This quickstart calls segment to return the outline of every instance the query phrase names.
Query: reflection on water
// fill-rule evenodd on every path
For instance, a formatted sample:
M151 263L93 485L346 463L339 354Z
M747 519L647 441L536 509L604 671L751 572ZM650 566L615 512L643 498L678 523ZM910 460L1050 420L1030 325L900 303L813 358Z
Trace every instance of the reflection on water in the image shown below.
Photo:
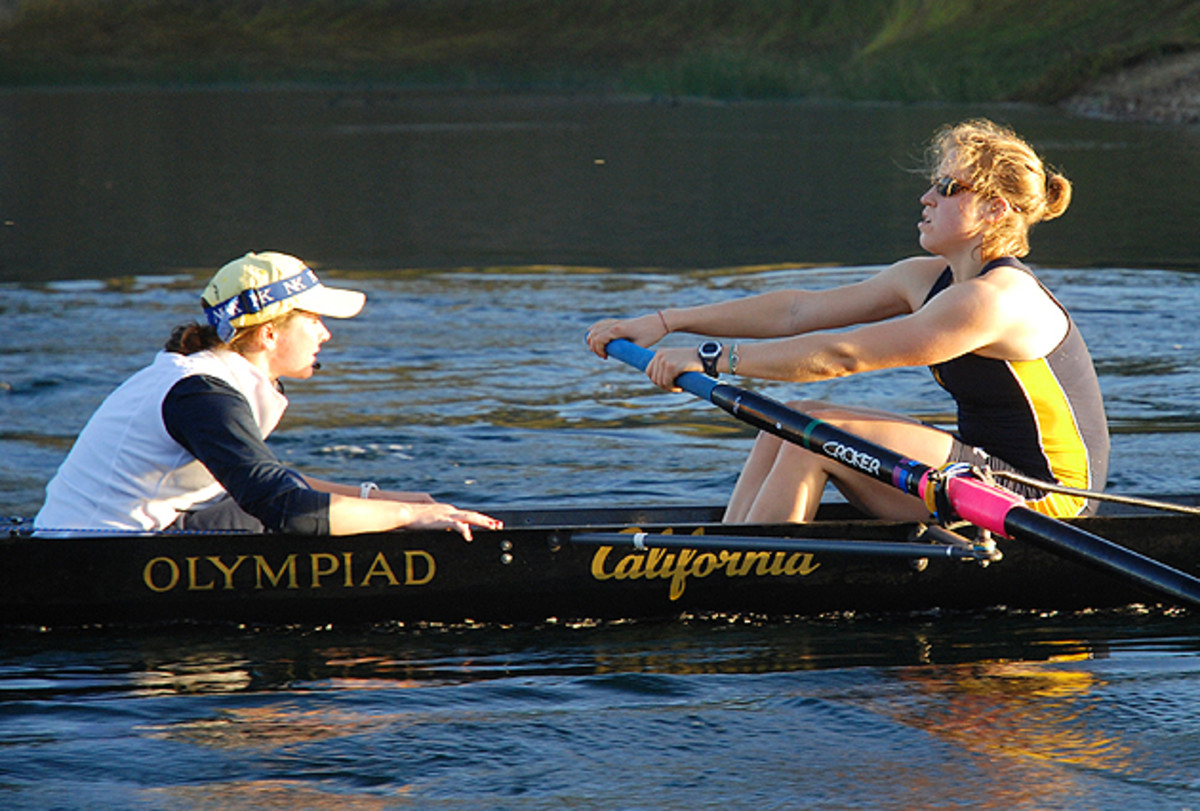
M370 716L339 710L303 710L287 704L277 706L240 708L220 711L217 716L167 725L149 726L143 730L149 737L206 748L226 750L261 750L322 741L344 736L370 734L396 721L396 716Z
M0 781L16 798L55 799L51 774L68 755L120 770L86 792L93 805L165 804L171 807L271 807L286 800L307 807L388 807L388 803L470 807L583 807L688 808L701 790L706 804L739 808L792 807L801 796L809 807L1153 807L1168 799L1185 808L1200 798L1200 728L1191 709L1200 690L1200 647L1194 618L1125 611L1059 617L1013 614L879 619L839 617L766 623L735 617L694 618L680 622L506 628L416 627L148 631L132 637L112 630L50 637L9 634L0 656L0 732L5 742ZM86 671L98 676L89 688L65 685ZM88 730L92 743L81 745L78 730Z
M375 790L375 796L367 792L350 793L335 785L299 777L291 780L254 780L238 782L226 781L193 785L182 785L164 789L153 789L146 792L145 800L153 805L185 811L234 808L289 809L296 808L337 811L382 811L406 806L411 803L404 797L409 793L402 788L390 791Z
M1084 668L1072 669L1070 661L1085 662L1086 654L1040 662L987 661L944 667L906 669L898 677L915 688L909 702L888 705L880 710L898 722L922 730L957 750L965 768L988 769L1007 790L983 799L976 808L1048 807L1071 802L1082 791L1074 769L1117 775L1136 770L1133 746L1111 730L1091 727L1088 716L1096 699L1096 676Z

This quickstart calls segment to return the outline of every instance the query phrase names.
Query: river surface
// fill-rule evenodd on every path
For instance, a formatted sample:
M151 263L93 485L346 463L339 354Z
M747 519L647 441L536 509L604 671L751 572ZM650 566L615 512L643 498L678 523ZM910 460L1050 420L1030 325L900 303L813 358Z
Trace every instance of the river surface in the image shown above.
M174 325L198 317L197 293L216 266L248 249L284 249L308 258L328 280L367 291L364 313L332 328L317 377L288 386L293 405L271 444L290 464L321 476L427 491L466 507L723 502L752 433L709 405L653 389L638 372L586 353L582 333L594 319L792 286L827 287L862 278L889 260L915 251L920 144L938 124L982 113L1014 123L1077 183L1069 215L1035 230L1031 263L1075 316L1096 358L1114 437L1109 490L1157 496L1200 492L1200 346L1192 327L1200 298L1196 130L1081 120L1047 109L678 104L648 100L352 90L20 91L0 95L0 511L27 516L88 415L116 383L146 363ZM1113 808L1200 808L1200 627L1193 612L1134 606L1104 614L798 618L768 622L742 617L517 627L118 628L0 631L0 805L7 808ZM754 385L768 395L853 401L950 423L950 402L924 370L901 370L811 386Z

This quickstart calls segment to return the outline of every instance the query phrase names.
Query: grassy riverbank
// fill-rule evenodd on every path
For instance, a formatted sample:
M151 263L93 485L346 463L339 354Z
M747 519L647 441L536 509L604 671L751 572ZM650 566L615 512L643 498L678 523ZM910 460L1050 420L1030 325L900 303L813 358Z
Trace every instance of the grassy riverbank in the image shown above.
M366 81L460 85L500 84L726 98L831 98L912 101L1059 101L1103 76L1134 63L1200 48L1200 5L1164 0L849 0L204 0L0 0L0 85L131 82Z

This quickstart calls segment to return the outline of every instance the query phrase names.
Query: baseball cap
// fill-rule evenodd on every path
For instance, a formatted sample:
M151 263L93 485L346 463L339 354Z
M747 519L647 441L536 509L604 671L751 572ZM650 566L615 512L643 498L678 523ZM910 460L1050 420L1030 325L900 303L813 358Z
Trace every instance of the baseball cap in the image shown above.
M357 315L365 303L365 293L326 286L320 282L315 273L298 258L278 252L251 253L224 265L210 281L201 296L204 309L208 322L217 329L220 340L229 342L237 328L247 327L273 320L294 309L299 309L328 317L347 318Z

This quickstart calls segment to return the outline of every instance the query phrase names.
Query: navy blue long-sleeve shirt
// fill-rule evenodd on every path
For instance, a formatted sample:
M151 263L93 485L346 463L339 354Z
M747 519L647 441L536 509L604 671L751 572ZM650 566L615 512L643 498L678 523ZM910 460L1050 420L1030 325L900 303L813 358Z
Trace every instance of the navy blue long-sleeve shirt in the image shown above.
M243 510L261 521L266 530L302 534L329 534L329 494L311 489L299 474L285 466L267 446L260 434L249 403L235 388L220 379L204 375L194 375L182 379L172 387L163 401L162 414L165 426L170 436L201 462Z

